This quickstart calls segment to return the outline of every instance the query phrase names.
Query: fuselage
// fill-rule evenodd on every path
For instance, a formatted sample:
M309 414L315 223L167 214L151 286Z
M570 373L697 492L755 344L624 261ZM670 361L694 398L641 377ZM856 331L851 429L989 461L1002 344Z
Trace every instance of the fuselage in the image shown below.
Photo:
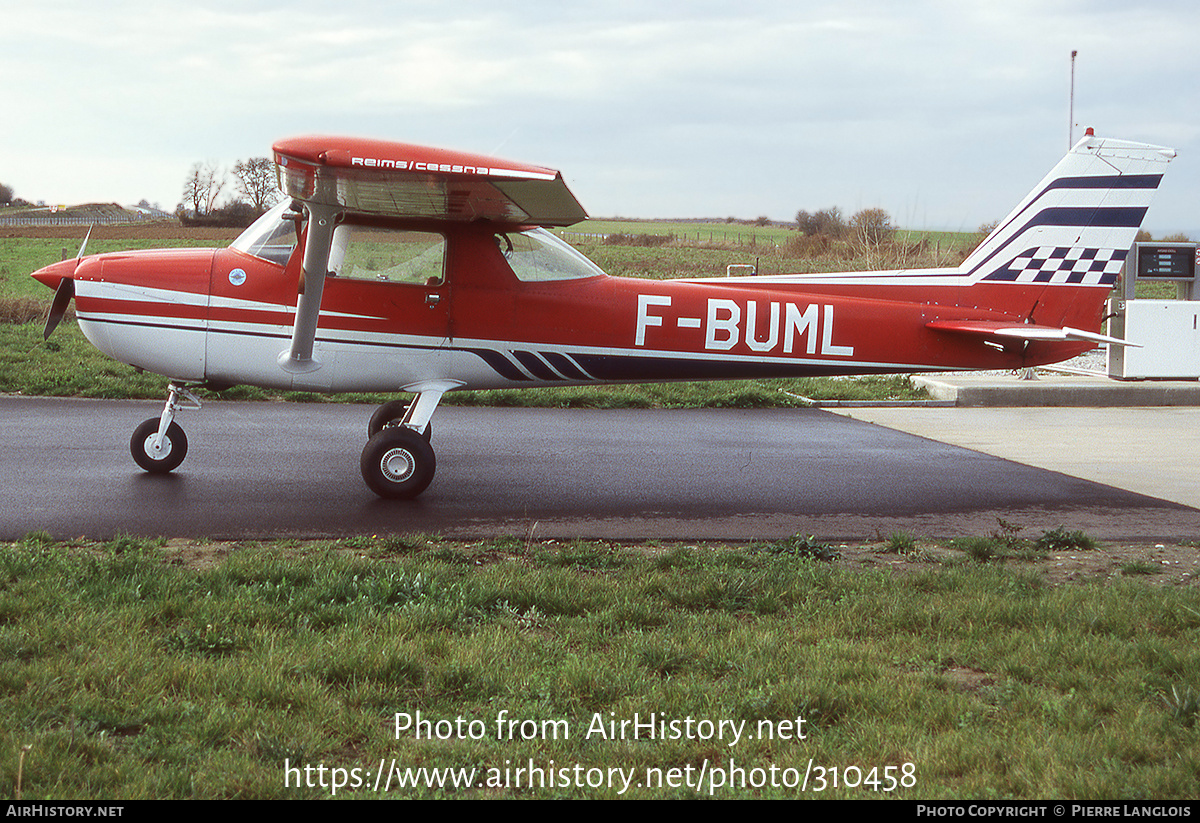
M53 289L63 275L74 278L78 322L91 343L115 359L180 381L330 392L399 390L436 380L462 390L575 384L1014 368L1065 359L1091 346L1077 341L992 344L928 328L930 321L959 319L1025 321L1019 306L1038 305L1043 321L1097 327L1106 289L1079 285L1088 300L1059 287L1054 294L1076 317L1053 316L1056 304L1036 298L1045 288L1035 284L967 284L957 270L854 275L659 281L608 276L572 249L541 230L526 234L478 223L374 222L359 228L331 260L313 353L319 367L300 374L283 370L276 361L291 337L301 276L299 243L282 228L269 226L225 249L150 251L98 255L49 267L33 275ZM414 260L394 262L396 249Z

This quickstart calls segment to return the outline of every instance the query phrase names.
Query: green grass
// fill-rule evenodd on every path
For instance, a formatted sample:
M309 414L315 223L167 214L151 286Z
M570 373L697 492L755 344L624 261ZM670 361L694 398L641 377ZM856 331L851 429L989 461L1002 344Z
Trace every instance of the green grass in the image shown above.
M760 275L857 270L869 267L867 261L859 257L850 241L838 241L819 255L811 255L805 247L794 245L799 235L796 231L782 227L761 227L745 224L590 220L558 232L609 273L614 275L658 279L726 276L728 265L757 265ZM922 250L902 255L894 261L897 266L912 267L956 264L981 239L972 233L901 231L896 238L906 244L924 244ZM654 247L606 243L602 234L643 235L672 238L672 242Z
M0 323L0 393L17 393L40 396L104 398L108 399L145 398L164 399L166 395L166 379L155 375L138 373L130 366L113 360L92 347L72 319L61 324L49 341L42 341L42 321L17 325Z
M421 536L362 536L334 543L256 543L204 546L217 561L197 569L180 565L175 547L137 538L56 544L43 534L0 547L0 784L27 800L330 797L332 778L374 777L381 761L405 768L474 768L493 787L394 789L393 797L615 797L616 788L513 786L517 766L631 770L644 775L746 774L748 780L823 768L824 792L812 772L806 797L1184 799L1200 794L1200 741L1196 722L1200 675L1200 610L1195 589L1118 582L1051 588L1034 571L1009 565L909 563L901 574L849 568L811 556L821 541L800 537L774 544L662 546L506 538L462 544ZM608 738L609 725L652 714L663 720L743 724L740 740ZM800 797L797 787L632 786L625 797ZM343 784L337 797L380 797L384 793Z
M665 279L726 276L729 264L757 265L760 275L814 272L843 271L856 266L840 257L818 258L793 256L786 247L738 245L692 245L676 243L654 248L623 245L609 245L596 238L568 237L576 247L608 273L617 276Z
M885 375L856 378L804 378L608 386L555 388L524 390L492 390L446 394L441 402L451 405L521 406L567 408L788 408L808 405L804 398L828 400L908 400L928 398L926 391L913 388L906 375Z
M71 258L77 254L87 230L85 226L80 228L79 239L49 238L22 238L0 237L0 297L33 297L48 300L51 292L29 276L32 272L63 259L64 252ZM88 242L86 253L93 254L149 248L204 247L210 243L181 236L169 239L115 239L107 240L93 239Z

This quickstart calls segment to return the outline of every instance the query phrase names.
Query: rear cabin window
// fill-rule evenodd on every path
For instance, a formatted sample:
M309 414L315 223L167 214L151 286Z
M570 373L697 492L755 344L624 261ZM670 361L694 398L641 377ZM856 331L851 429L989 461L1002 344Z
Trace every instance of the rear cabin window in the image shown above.
M518 233L496 233L495 239L508 264L519 280L527 282L538 282L577 279L604 275L603 270L569 245L546 230L540 228Z

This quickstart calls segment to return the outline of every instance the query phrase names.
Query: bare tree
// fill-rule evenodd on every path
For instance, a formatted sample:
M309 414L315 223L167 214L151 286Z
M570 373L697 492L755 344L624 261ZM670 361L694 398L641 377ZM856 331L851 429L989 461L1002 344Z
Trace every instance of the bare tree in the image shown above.
M191 203L193 215L200 216L211 212L225 185L225 175L214 162L196 163L189 173L183 192L184 203Z
M200 164L195 164L185 181L180 208L182 210L185 204L191 204L193 215L198 215L203 201L201 182Z
M890 215L882 208L872 208L857 212L851 219L849 225L853 233L851 243L855 250L862 258L867 269L872 270L903 267L908 264L910 255L916 251L916 247L911 247L906 243L896 244L892 242L895 232Z
M858 212L850 219L850 226L853 230L856 238L863 243L876 246L892 237L895 232L891 216L882 208L870 208Z
M238 162L233 169L237 190L256 211L260 213L265 211L277 202L280 198L273 166L269 159L264 156Z

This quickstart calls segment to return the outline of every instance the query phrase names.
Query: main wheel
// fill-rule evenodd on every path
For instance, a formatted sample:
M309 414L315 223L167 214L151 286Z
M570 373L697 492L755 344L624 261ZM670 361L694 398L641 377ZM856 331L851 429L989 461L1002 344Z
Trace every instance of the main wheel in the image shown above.
M368 424L368 437L373 437L391 424L397 423L403 419L411 402L407 400L394 400L383 404L373 413ZM427 425L422 435L427 442L431 440L431 423Z
M145 421L134 430L130 443L131 455L140 468L148 472L158 474L168 473L176 468L183 462L188 450L187 438L182 428L174 422L170 424L158 450L153 450L152 445L160 424L160 418L152 418Z
M425 490L433 478L436 466L434 451L424 437L408 428L402 426L387 428L371 437L364 449L360 461L360 468L366 484L380 497L395 499L412 499Z

